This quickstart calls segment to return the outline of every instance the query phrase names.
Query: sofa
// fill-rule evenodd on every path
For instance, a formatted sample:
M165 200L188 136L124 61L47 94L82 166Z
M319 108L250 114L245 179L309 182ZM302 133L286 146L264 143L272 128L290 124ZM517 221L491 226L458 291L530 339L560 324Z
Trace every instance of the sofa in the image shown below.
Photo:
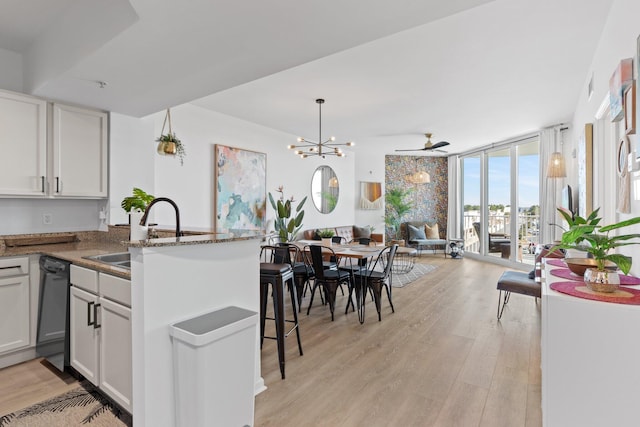
M334 230L336 236L343 237L345 242L347 243L359 238L369 238L379 243L384 243L384 235L379 233L371 233L368 227L360 227L353 225L348 226L330 227L324 228ZM317 240L316 234L317 228L305 230L297 236L299 239L310 240Z
M442 230L436 223L428 221L410 221L401 224L401 237L405 240L406 246L416 248L419 252L423 250L433 250L434 253L440 249L446 254L446 247L447 243L446 236L446 230L443 226Z

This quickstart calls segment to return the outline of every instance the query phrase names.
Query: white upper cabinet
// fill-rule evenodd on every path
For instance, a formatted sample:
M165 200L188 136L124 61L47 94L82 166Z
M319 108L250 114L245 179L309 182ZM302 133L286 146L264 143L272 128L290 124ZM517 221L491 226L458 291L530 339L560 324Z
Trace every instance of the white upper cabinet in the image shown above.
M107 183L108 151L108 115L102 112L53 103L52 133L52 154L51 195L58 197L83 197L94 198L107 197L108 193Z
M46 196L46 159L47 137L46 126L47 120L47 103L43 100L15 93L0 91L0 147L0 195L15 196Z

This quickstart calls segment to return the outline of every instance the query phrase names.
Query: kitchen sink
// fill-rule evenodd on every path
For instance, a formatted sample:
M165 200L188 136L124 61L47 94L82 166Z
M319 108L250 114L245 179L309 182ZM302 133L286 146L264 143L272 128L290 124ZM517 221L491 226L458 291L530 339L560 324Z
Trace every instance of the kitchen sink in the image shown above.
M130 269L131 265L130 256L130 252L125 252L121 253L115 253L98 255L83 257L86 259L104 263L110 265L123 268Z

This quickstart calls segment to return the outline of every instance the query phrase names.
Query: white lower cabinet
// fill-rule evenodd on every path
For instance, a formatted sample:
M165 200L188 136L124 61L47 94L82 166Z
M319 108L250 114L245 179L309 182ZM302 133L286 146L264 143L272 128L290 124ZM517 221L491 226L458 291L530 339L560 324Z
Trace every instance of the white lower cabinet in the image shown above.
M100 372L100 382L99 387L124 408L131 412L132 381L131 316L131 309L120 304L117 304L106 299L101 299L101 323Z
M0 258L0 354L31 345L30 344L30 298L29 257L18 257L14 258Z
M71 366L125 409L132 413L132 357L130 291L130 281L120 278L73 265L71 270L70 341Z
M95 323L95 319L98 301L98 296L82 290L76 287L71 287L70 292L70 360L71 366L92 383L97 386L99 379L99 354L100 332Z

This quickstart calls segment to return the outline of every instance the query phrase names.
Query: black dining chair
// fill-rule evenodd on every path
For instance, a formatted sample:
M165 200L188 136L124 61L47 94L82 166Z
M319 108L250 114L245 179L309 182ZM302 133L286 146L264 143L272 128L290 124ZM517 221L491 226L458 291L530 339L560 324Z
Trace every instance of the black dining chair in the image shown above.
M342 236L333 236L331 239L332 243L335 244L343 244L347 243L346 238Z
M313 267L298 246L290 243L280 243L275 246L286 248L289 250L285 251L281 251L275 255L278 256L279 262L290 264L293 268L294 280L296 288L298 309L299 313L301 310L301 305L303 296L306 295L306 291L311 288L311 282L315 277L315 273Z
M381 321L381 301L382 287L386 288L388 298L392 311L395 312L392 300L392 293L391 289L392 283L392 272L391 267L398 247L397 243L381 251L373 265L369 268L354 272L354 277L355 283L363 283L373 294L378 314L378 320Z
M342 284L347 284L350 295L352 287L351 278L351 273L338 269L325 269L323 265L323 258L326 253L331 256L335 256L335 252L331 248L317 245L305 246L304 251L310 253L312 264L315 274L315 279L308 308L307 315L309 315L316 290L321 285L324 292L325 301L329 304L332 322L334 319L334 313L337 289Z

